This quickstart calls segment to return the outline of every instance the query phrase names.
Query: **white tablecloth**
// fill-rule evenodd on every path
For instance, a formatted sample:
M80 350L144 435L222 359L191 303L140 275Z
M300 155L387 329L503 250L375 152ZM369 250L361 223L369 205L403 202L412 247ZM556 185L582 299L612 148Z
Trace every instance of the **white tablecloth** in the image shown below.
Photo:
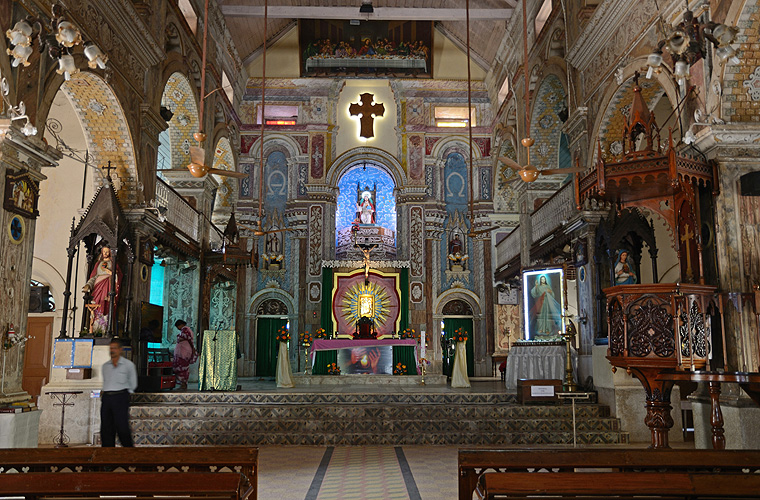
M566 346L525 346L513 345L508 354L506 369L506 386L509 391L516 391L518 379L558 379L564 381L566 361ZM577 352L572 348L572 359L575 379L577 382Z

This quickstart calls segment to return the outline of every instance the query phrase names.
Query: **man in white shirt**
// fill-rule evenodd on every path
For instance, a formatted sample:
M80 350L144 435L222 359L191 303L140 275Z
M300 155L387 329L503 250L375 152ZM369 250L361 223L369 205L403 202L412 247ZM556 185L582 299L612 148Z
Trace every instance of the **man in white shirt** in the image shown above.
M137 374L135 366L132 362L122 356L122 342L114 337L109 344L110 358L102 367L103 381L103 387L101 391L101 441L103 447L114 447L117 433L122 447L134 447L129 424L129 408L130 394L137 389Z

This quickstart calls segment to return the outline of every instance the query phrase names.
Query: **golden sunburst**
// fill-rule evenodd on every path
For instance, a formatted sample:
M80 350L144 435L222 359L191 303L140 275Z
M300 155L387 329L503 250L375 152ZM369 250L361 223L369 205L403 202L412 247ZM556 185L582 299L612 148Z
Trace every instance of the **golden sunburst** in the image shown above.
M390 298L385 288L380 286L377 283L371 282L369 284L359 283L352 286L346 293L343 300L342 311L342 315L349 324L354 324L363 316L371 317L377 328L387 321L390 303Z

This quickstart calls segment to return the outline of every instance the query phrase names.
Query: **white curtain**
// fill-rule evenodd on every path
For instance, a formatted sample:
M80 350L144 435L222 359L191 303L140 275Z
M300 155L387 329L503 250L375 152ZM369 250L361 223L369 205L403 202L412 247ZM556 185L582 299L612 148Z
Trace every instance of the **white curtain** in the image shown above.
M451 386L453 388L469 388L471 385L467 373L466 342L456 342L455 358L452 371Z
M290 388L296 387L295 386L292 375L290 363L289 362L287 344L286 342L279 342L279 349L276 375L277 387Z

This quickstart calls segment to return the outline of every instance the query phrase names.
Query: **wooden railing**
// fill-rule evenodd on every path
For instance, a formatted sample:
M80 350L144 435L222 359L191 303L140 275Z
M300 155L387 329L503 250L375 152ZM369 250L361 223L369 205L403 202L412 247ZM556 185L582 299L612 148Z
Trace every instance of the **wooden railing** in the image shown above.
M196 210L178 193L161 178L157 178L156 189L156 205L167 208L166 216L167 222L198 243L200 232L201 214Z
M532 238L532 242L534 243L539 241L567 222L576 210L574 195L574 183L567 183L562 187L531 214Z
M63 475L65 482L60 483L59 496L69 494L89 497L116 494L145 497L147 493L173 495L181 497L256 498L258 463L258 449L251 447L182 447L94 448L30 449L0 449L0 496L23 494L32 497L56 494L56 490L48 491L55 478ZM122 488L131 484L136 487L129 491Z
M508 263L515 257L520 254L521 245L520 226L516 226L510 234L496 245L497 261L497 269Z
M512 449L506 450L460 449L458 455L459 477L459 500L469 500L475 498L523 498L539 495L543 498L601 498L643 496L650 498L728 498L740 496L744 498L760 498L760 451L668 450L614 450L610 449L542 450Z

